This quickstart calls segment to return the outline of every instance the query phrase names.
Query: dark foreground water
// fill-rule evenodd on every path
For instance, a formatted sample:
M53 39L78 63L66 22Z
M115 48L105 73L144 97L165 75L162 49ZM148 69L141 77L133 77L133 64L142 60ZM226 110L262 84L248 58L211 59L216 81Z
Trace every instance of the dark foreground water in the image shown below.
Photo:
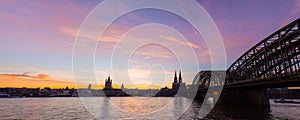
M165 98L155 97L151 98L135 97L115 97L110 98L98 97L89 97L80 99L78 98L18 98L0 99L0 119L72 119L113 119L111 120L120 119L151 119L155 120L168 119L182 119L187 120L200 119L199 111L202 103L192 102L191 100L184 98ZM273 103L271 99L271 109L265 109L260 107L224 106L217 106L203 119L276 119L300 119L300 105L292 104L283 104Z

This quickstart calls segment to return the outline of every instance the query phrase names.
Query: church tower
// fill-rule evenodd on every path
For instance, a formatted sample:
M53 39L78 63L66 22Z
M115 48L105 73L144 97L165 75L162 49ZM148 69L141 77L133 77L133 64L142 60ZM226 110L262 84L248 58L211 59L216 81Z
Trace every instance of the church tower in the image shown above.
M174 81L173 83L177 83L177 76L176 71L175 69Z
M172 90L176 91L176 93L179 88L180 84L177 80L177 75L176 70L174 76L174 81L172 85Z
M105 85L104 89L112 89L112 79L111 81L110 76L109 74L108 79L105 80Z
M121 88L121 90L124 91L124 85L122 83Z
M91 84L88 85L88 90L91 90Z
M179 83L182 83L181 70L179 73Z

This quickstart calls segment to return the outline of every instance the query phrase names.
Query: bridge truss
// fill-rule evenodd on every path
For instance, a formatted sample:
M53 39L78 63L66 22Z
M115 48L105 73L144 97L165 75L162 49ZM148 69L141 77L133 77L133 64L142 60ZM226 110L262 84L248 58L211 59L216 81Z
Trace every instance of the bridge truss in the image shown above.
M298 19L277 31L266 38L260 42L250 49L239 58L228 68L227 73L226 83L232 83L237 81L253 79L260 78L269 78L282 76L287 75L299 74L300 66L300 19Z
M255 85L259 84L263 85L261 81L266 81L265 83L269 84L278 82L283 82L288 79L295 81L300 81L300 22L300 18L285 26L264 39L246 52L240 57L226 70L226 78L224 78L222 82L220 78L216 78L223 72L221 71L202 71L197 74L193 82L193 85L199 85L199 88L206 88L209 86L216 86L221 85L230 86L238 84L242 84L244 85L248 83L250 84L252 83Z

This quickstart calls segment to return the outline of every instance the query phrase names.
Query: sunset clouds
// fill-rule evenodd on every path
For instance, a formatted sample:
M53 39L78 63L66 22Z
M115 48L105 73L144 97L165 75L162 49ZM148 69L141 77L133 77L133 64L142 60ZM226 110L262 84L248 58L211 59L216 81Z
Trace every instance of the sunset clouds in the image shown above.
M213 46L207 46L206 42L201 34L196 31L192 26L183 19L173 14L167 12L156 10L147 9L126 13L114 21L106 30L102 36L95 29L109 21L104 17L96 17L89 22L93 23L92 29L80 32L84 33L81 38L87 40L78 45L83 48L79 57L84 59L83 63L94 62L85 56L87 52L95 52L95 66L97 81L93 81L87 77L81 78L80 85L85 86L90 83L97 87L104 83L104 79L110 74L116 79L116 84L126 83L134 89L135 85L129 85L129 83L135 83L145 87L143 84L150 84L154 86L161 86L170 85L173 75L174 70L183 69L183 77L185 82L190 83L197 71L191 68L198 66L201 69L210 69L211 65L211 51L207 48L212 47L219 47L218 42ZM94 7L101 3L101 0L89 1L40 1L36 0L32 1L21 0L17 1L7 0L2 0L0 3L0 60L0 87L12 86L23 87L42 87L47 86L52 87L74 86L74 82L72 64L73 45L81 24ZM196 0L199 4L203 6L210 15L216 24L223 38L225 46L228 66L247 50L273 32L300 16L300 2L297 0L268 0L264 1L256 0L244 0L218 1ZM116 9L127 6L120 3L116 3ZM89 51L90 45L95 45L99 45L93 51ZM194 50L197 60L193 60L193 54L188 50ZM81 71L88 71L90 66L86 66ZM119 71L121 74L114 76L113 71ZM111 11L107 7L107 16L110 16ZM119 66L112 70L110 69L111 65ZM137 45L152 42L150 45ZM150 23L157 23L147 26L142 26ZM183 66L178 64L178 61L183 63ZM114 58L113 65L110 58ZM93 36L93 34L99 34L99 36ZM197 15L197 10L193 14ZM169 47L173 49L165 49Z
M4 79L7 78L15 79L19 79L23 78L25 79L40 80L45 80L50 79L50 76L45 74L39 74L35 76L26 74L26 73L22 74L0 74L0 77Z
M64 88L65 86L74 87L74 84L70 82L60 80L56 80L52 78L48 75L44 74L31 75L24 73L26 74L0 74L0 87L29 87L34 88L38 87L42 88L46 87L59 88Z

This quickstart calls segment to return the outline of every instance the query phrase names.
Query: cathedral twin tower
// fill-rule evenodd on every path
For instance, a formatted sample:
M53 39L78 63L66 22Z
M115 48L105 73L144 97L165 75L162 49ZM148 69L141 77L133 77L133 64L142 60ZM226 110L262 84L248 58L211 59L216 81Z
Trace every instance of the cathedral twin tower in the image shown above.
M181 70L180 72L179 70L179 76L177 80L177 74L175 70L174 80L172 85L172 89L176 91L179 90L180 85L181 86L185 87L185 83L182 82Z
M173 83L178 83L178 82L181 83L182 83L181 70L179 73L179 78L177 82L177 76L177 74L175 70L174 81Z

